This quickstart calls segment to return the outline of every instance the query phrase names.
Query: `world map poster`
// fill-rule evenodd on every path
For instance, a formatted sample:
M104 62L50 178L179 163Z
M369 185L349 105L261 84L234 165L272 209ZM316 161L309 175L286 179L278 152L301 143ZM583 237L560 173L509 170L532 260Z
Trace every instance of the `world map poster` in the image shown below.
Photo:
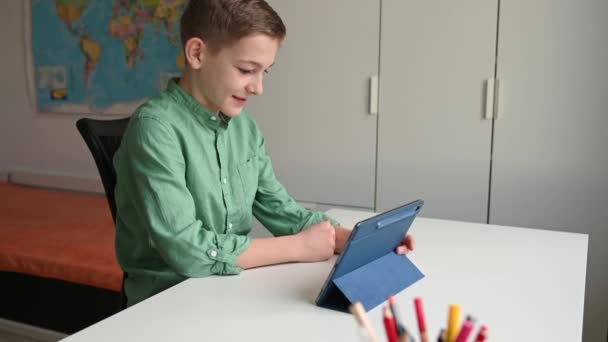
M188 0L30 0L26 14L31 36L28 44L31 63L31 81L38 112L68 113L129 114L140 104L164 89L169 78L180 75L185 63L179 36L179 20Z

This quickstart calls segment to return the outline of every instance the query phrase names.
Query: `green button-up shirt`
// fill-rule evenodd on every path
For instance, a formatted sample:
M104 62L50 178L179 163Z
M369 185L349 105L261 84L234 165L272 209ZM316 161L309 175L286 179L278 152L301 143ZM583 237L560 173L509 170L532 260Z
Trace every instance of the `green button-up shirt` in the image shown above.
M130 306L190 277L203 277L211 275L237 274L242 270L236 266L237 257L249 247L253 215L275 236L295 234L304 228L328 219L323 213L305 210L292 199L276 178L261 134L253 118L245 112L234 118L214 114L203 107L172 80L165 92L147 102L134 113L114 159L117 176L115 195L117 214L116 250L119 263L128 276L124 284Z

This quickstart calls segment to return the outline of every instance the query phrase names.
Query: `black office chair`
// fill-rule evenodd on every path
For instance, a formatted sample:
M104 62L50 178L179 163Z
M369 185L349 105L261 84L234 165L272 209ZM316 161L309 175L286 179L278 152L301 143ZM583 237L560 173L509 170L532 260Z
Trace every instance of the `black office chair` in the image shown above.
M76 124L77 128L87 145L94 159L103 184L107 200L109 204L113 220L116 222L116 208L114 190L116 183L116 173L113 164L113 157L120 144L130 118L126 118L110 120L98 120L86 118L79 119ZM127 277L127 273L123 273L123 282L121 292L121 309L126 308L127 300L124 288L124 281Z
M120 144L123 135L129 122L129 118L125 118L112 120L98 120L86 118L82 118L77 121L76 125L78 130L85 141L93 157L99 172L110 208L113 219L116 222L116 208L114 194L114 190L116 183L116 173L113 164L113 157Z

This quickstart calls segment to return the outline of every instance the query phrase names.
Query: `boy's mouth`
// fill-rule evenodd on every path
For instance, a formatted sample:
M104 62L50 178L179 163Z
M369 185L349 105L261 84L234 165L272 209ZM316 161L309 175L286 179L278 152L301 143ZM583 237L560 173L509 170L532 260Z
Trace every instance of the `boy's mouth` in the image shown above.
M247 99L246 98L242 98L234 95L232 96L239 104L244 105L246 103Z

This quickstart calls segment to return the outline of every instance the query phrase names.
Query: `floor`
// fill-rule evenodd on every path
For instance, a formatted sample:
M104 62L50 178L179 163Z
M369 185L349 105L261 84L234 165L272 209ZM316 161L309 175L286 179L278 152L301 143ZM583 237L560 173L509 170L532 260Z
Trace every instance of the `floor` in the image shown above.
M55 342L67 337L67 335L48 330L35 327L11 321L0 319L0 342Z

